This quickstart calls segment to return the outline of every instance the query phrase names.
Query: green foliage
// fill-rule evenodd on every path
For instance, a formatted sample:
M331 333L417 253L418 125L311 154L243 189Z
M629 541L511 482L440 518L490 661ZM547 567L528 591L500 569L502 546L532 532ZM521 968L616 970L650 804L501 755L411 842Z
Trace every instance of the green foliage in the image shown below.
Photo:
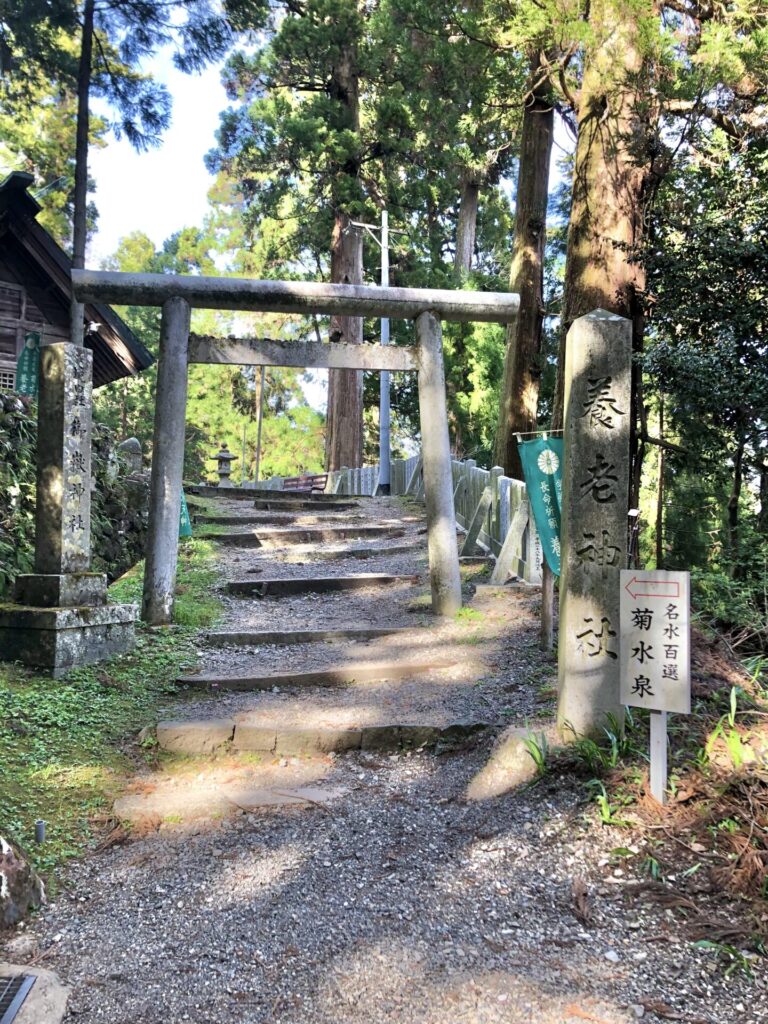
M233 468L233 479L239 480L244 468L246 479L253 479L255 473L259 378L253 367L190 365L188 373L187 421L184 471L186 480L217 480L213 456L224 442L238 459ZM271 367L265 373L264 414L261 444L260 477L294 475L301 471L320 472L323 467L323 417L308 406L301 387L301 372ZM212 255L216 242L213 234L201 229L186 228L172 235L158 251L148 237L138 231L122 240L108 267L128 272L173 273L217 273ZM115 382L95 392L94 410L96 418L124 437L137 436L146 452L151 452L156 382L156 366L136 377ZM120 313L149 350L156 352L159 333L159 310L148 307L123 307ZM220 315L195 313L193 329L203 333L225 335L231 332L233 321ZM245 431L245 467L241 462Z
M534 733L523 738L523 744L534 762L538 776L545 775L547 767L547 761L549 753L549 744L545 733L536 734Z
M509 98L522 88L522 65L517 54L491 50L472 34L475 15L446 2L436 5L389 0L362 20L358 8L346 0L312 0L304 5L277 5L272 35L257 54L235 54L228 63L226 83L236 104L222 116L218 148L209 155L209 166L221 174L217 190L240 215L226 225L248 248L234 259L253 273L254 259L272 276L328 279L331 233L338 210L368 222L378 220L380 207L387 206L395 233L391 238L391 281L400 286L455 287L454 242L464 184L477 181L481 191L475 265L469 287L494 288L506 285L511 219L509 201L497 182L513 160L521 107ZM503 363L504 333L493 325L446 325L445 346L451 427L456 451L481 455L491 449L498 413L498 387ZM392 401L395 438L418 434L417 395L412 374L393 378ZM378 280L379 249L365 240L367 278ZM377 375L366 375L364 399L367 410L378 404ZM366 453L375 455L376 416L366 417ZM412 325L393 323L393 343L412 342ZM365 340L377 337L378 324L365 324ZM350 69L358 95L352 97L344 76Z
M694 947L704 950L714 952L725 968L725 978L729 977L736 972L743 973L750 981L754 980L750 959L744 952L731 944L702 939L695 942Z
M31 571L33 560L35 490L35 476L36 424L30 413L29 402L14 395L0 392L0 596L6 591L17 573Z
M6 595L15 576L32 570L34 549L35 469L37 427L34 405L11 394L0 392L0 532L0 595ZM148 482L129 477L117 451L114 435L104 426L94 425L92 446L92 471L96 484L92 497L91 514L93 569L105 573L113 579L135 563L143 553L146 529L148 490Z
M626 827L632 824L626 819L621 817L619 808L622 804L626 805L630 800L625 797L621 797L617 794L609 794L603 782L597 779L592 779L589 784L595 794L595 802L598 808L601 821L604 825Z
M121 784L121 775L135 766L135 752L124 747L129 735L153 721L158 709L174 691L174 681L180 672L195 665L195 628L210 626L220 614L220 606L210 593L219 576L212 565L213 557L211 546L193 540L181 545L177 597L177 613L187 623L160 630L137 626L137 644L133 651L96 666L73 670L51 686L51 679L13 665L0 665L0 747L4 752L0 768L0 834L9 833L25 845L36 866L47 873L71 857L80 855L93 838L95 827L111 818L110 805ZM142 569L138 567L110 588L110 599L118 601L140 600ZM41 847L33 843L35 819L47 820L47 842Z
M210 627L218 621L222 614L222 603L213 591L221 575L215 567L215 550L212 543L192 537L179 542L177 579L174 597L174 623L179 626L195 629ZM120 602L141 604L144 567L142 560L114 584L110 592L113 599Z
M726 158L714 139L702 143L707 158L690 162L667 180L660 194L653 245L647 255L649 294L652 298L649 347L645 363L652 391L665 397L665 433L681 447L681 453L667 453L665 467L665 568L693 568L696 601L706 621L733 633L737 642L755 647L766 644L768 557L768 462L765 454L768 443L768 246L768 191L765 187L768 151L757 142Z

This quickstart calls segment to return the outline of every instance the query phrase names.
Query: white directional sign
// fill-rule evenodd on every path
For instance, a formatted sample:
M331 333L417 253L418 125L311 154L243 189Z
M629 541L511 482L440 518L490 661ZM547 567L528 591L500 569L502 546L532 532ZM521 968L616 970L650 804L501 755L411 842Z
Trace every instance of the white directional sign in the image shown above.
M690 663L689 574L685 572L622 570L620 576L620 657L621 679L620 700L625 705L660 711L690 714Z

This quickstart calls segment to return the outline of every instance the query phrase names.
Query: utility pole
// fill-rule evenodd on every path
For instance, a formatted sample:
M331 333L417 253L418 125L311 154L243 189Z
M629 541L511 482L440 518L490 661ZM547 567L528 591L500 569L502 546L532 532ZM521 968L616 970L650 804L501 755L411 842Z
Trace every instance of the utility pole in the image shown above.
M257 435L255 459L255 482L259 483L261 441L263 417L263 405L265 368L262 364L260 368L259 391L259 395L257 417Z
M377 494L389 494L391 483L390 376L389 371L380 371L380 473ZM381 211L381 224L377 225L351 221L352 226L364 228L381 249L381 272L380 283L381 287L389 287L389 237L390 233L387 209ZM381 318L381 345L390 344L390 323L388 318ZM398 233L406 234L405 230ZM375 234L378 230L380 237Z
M390 371L381 371L380 376L380 415L379 419L380 437L380 460L379 493L386 495L390 493L391 440L390 423ZM384 208L381 213L381 287L389 287L389 236L388 213ZM381 345L388 345L390 341L390 323L388 318L381 318Z

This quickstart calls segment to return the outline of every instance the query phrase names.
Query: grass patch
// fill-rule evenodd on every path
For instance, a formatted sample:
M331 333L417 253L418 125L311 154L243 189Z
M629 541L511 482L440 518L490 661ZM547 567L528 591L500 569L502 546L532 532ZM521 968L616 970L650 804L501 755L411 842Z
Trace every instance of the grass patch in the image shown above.
M214 625L222 616L222 604L213 591L220 578L213 544L205 540L192 538L180 542L174 608L174 620L177 625L192 628L205 628ZM110 587L110 599L116 602L141 603L144 566L143 560Z
M55 884L55 869L69 858L80 855L93 839L96 829L110 818L111 803L124 775L140 758L155 755L125 743L129 736L154 720L158 709L174 691L174 681L180 672L195 666L195 629L212 624L221 614L221 605L210 592L219 579L210 544L190 539L180 546L176 617L179 624L166 629L151 629L137 623L137 644L131 652L97 665L72 670L59 681L14 664L0 665L0 832L12 836L24 845L36 867ZM120 602L140 602L143 570L140 564L110 587L110 599ZM47 821L47 841L40 847L33 843L35 819Z
M464 624L468 624L482 621L484 617L481 612L468 606L464 606L457 611L455 615L456 621Z

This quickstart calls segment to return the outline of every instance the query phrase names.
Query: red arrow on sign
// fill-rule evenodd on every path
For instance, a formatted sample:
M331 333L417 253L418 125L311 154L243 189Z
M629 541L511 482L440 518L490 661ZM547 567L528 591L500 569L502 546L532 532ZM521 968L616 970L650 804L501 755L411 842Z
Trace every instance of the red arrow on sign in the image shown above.
M661 598L679 598L680 584L674 581L663 581L650 578L639 578L633 577L624 587L634 600L638 597Z

